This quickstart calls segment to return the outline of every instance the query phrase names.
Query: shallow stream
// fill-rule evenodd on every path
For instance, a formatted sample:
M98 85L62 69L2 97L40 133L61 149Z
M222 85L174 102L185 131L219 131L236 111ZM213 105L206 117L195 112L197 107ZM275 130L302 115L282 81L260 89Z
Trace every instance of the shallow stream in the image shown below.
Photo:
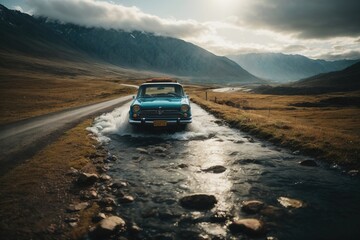
M256 140L244 133L231 128L193 103L193 122L182 132L148 132L135 131L127 124L128 105L117 109L111 113L99 116L91 129L107 146L109 152L117 157L118 161L111 163L109 174L115 180L125 180L130 184L127 193L135 198L134 202L120 205L117 210L118 214L134 222L143 229L142 237L146 239L199 239L199 236L211 239L258 239L247 235L231 233L227 227L228 221L234 217L260 219L266 223L266 233L258 238L274 237L274 239L360 239L360 180L358 176L351 176L337 167L317 162L317 167L300 166L299 162L312 159L265 142ZM203 193L215 195L218 201L213 209L206 211L191 211L180 206L178 199L194 193ZM240 209L243 200L259 200L271 207L271 211L253 214L246 214ZM305 205L300 208L285 208L278 200L281 196L301 200ZM217 173L205 170L213 166L221 166L226 168L225 172ZM225 216L226 221L216 217Z

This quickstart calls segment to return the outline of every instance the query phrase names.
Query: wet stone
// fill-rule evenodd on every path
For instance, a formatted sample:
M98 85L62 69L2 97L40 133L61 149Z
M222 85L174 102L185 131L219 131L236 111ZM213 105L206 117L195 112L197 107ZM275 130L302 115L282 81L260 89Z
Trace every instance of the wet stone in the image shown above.
M219 165L215 165L217 166L213 166L205 169L202 169L202 171L207 172L218 173L216 174L221 173L226 171L226 167Z
M100 205L105 206L115 206L116 204L116 202L114 198L110 197L105 197L101 199L99 203Z
M348 174L351 176L358 176L359 175L359 171L357 170L352 170L348 171Z
M81 199L87 200L96 199L98 197L98 193L94 190L82 190L81 192L80 190L80 195Z
M189 167L188 166L187 164L181 163L183 164L179 164L178 167L182 169L185 168Z
M88 207L89 205L89 203L87 202L83 202L75 204L70 204L68 208L65 210L68 212L77 212L82 210Z
M287 208L300 208L304 206L304 203L300 200L284 197L280 197L277 199L279 203L283 206Z
M111 177L109 175L105 174L101 174L100 177L101 180L103 181L107 181L111 180Z
M110 213L114 211L113 207L105 207L104 210L105 212Z
M136 223L131 223L129 227L129 231L131 234L135 234L135 235L140 233L144 230L143 229L139 227Z
M262 221L255 219L250 218L248 219L244 219L236 220L238 219L233 220L229 226L230 231L234 233L244 233L252 236L256 235L254 236L262 235L264 232L264 224Z
M196 194L192 195L186 196L180 199L180 205L185 208L189 209L198 210L208 210L213 208L217 202L217 201L216 197L212 195L202 194Z
M136 148L137 151L142 154L149 154L149 153L146 149L142 148Z
M99 177L98 175L93 173L94 174L88 173L80 173L80 174L77 181L79 184L86 185L91 185L98 181Z
M79 173L80 172L76 169L72 167L70 167L70 170L65 174L68 175L73 176L77 176Z
M246 201L243 201L242 204L242 208L241 206L242 211L243 211L250 214L258 213L259 212L264 208L265 204L264 202L257 200L250 200Z
M118 233L116 232L121 232L125 230L126 223L125 222L122 218L115 216L111 216L100 221L93 232L91 233L94 235L99 238L106 238L113 234Z
M98 214L92 217L92 221L95 222L95 223L100 221L106 218L106 215L103 213L98 213Z
M301 161L299 164L303 166L313 167L317 167L319 165L313 160L303 160L305 161Z
M157 147L156 147L152 150L156 153L162 153L166 152L167 149L163 147L159 146Z
M119 198L118 201L120 203L127 204L125 203L130 203L134 202L134 197L133 197L129 195L125 195L125 196Z
M128 186L128 183L124 181L117 181L113 182L110 186L110 187L115 189L124 188Z

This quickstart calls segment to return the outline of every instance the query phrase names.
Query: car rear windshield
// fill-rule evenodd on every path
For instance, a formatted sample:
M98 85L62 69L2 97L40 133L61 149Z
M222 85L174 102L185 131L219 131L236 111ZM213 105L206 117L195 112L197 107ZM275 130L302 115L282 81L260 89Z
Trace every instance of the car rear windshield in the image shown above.
M183 88L179 85L172 85L166 84L168 85L149 85L141 86L139 90L138 97L146 97L144 98L151 97L180 97L184 96Z

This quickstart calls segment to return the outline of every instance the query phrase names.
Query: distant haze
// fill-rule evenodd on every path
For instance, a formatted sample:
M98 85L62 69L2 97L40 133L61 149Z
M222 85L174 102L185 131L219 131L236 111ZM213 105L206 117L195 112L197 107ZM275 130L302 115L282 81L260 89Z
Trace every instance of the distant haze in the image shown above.
M236 62L246 70L258 77L274 81L283 82L288 82L302 79L322 73L342 70L357 62L354 60L341 60L335 61L313 60L300 55L288 55L276 53L257 53L253 54L233 55L227 57Z

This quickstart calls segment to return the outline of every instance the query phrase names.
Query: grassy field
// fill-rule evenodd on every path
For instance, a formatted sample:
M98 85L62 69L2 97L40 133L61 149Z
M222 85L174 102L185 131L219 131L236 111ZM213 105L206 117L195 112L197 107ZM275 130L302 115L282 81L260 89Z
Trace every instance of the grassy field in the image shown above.
M143 72L137 72L105 64L81 61L73 62L58 60L35 58L29 56L9 54L0 51L0 112L1 110L0 124L4 124L15 121L31 117L61 110L71 107L79 106L112 99L117 97L134 93L136 90L130 87L124 87L121 83L129 83L136 84L152 76L151 73Z
M292 96L270 95L255 94L244 92L220 93L203 88L189 88L188 91L194 101L219 117L224 119L233 126L253 134L261 138L267 139L278 144L318 157L330 163L335 163L352 168L360 169L360 106L359 102L360 96L360 92L339 93L305 96ZM205 91L208 91L208 100L205 100Z
M72 229L69 225L65 223L64 219L70 215L65 212L65 209L69 204L80 200L77 191L73 186L72 182L75 178L68 173L71 167L88 172L97 172L89 156L96 154L100 154L95 147L96 141L89 136L86 128L91 124L92 120L87 120L74 128L64 133L62 137L42 150L29 160L9 171L7 174L0 177L0 231L4 239L75 239L86 232L90 221L89 217L97 210L95 205L85 211L80 212L80 222L78 228ZM55 226L55 232L51 230L51 226Z
M97 172L88 156L97 152L94 147L97 143L88 134L85 128L92 124L90 119L76 127L64 133L62 137L51 143L32 157L0 177L0 234L7 239L76 239L87 231L92 211L96 211L96 205L80 213L80 222L77 228L73 229L64 222L65 215L65 208L74 201L79 201L79 197L72 187L73 177L66 174L71 167L89 172ZM134 93L136 89L120 85L124 83L136 84L151 76L150 73L132 71L101 63L88 62L81 59L70 61L55 59L38 58L10 53L0 52L0 124L4 124L73 107L99 102Z

